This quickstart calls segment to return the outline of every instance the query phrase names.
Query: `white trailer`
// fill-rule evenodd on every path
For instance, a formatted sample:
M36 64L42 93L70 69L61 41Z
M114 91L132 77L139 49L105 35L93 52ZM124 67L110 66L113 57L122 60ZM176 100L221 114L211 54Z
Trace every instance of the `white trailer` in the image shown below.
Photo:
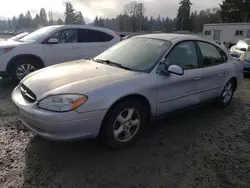
M232 44L236 44L239 40L247 38L250 38L250 23L219 23L217 24L204 24L203 31L203 38L210 40L225 42L229 42Z

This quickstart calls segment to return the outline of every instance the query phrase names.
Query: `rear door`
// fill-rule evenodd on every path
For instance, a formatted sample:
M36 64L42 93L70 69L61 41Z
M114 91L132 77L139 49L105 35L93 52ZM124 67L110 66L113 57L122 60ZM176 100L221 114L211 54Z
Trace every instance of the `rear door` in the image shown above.
M162 114L197 104L200 102L202 74L203 74L199 64L198 57L195 44L191 41L185 41L187 42L182 42L176 45L166 57L170 65L178 65L184 69L184 75L181 76L172 74L168 76L161 75L157 75L158 87L158 115L162 115Z
M82 54L80 46L77 41L78 41L78 36L77 29L66 29L52 35L52 36L47 39L48 40L51 38L57 38L59 42L58 44L47 44L45 40L42 45L43 45L43 50L45 55L46 63L47 66L59 63L75 60L80 59L82 58Z
M200 49L200 56L202 60L203 73L202 86L202 96L201 100L204 101L212 99L220 96L223 89L226 83L230 78L230 75L232 71L233 65L229 63L227 63L227 55L218 47L212 44L211 43L198 41L197 43Z
M114 37L104 32L92 29L79 29L78 34L79 32L79 37L78 41L80 45L82 52L82 57L85 59L89 59L90 57L94 57L98 55L104 51L109 47L111 46L109 43Z

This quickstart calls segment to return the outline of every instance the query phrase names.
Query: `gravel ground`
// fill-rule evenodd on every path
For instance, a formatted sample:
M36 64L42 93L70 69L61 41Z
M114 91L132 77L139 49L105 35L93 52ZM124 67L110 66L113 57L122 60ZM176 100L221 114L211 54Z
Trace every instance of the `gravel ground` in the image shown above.
M38 187L51 188L106 188L116 188L120 187L137 188L161 188L165 187L192 188L218 187L227 188L250 188L250 99L250 79L246 78L230 106L223 110L216 109L211 105L173 116L173 117L152 123L146 130L144 138L134 146L122 151L112 151L100 145L94 140L63 143L58 143L44 140L25 129L23 125L15 113L15 109L10 99L10 95L13 88L8 81L0 80L0 187L7 188L13 187L32 188Z

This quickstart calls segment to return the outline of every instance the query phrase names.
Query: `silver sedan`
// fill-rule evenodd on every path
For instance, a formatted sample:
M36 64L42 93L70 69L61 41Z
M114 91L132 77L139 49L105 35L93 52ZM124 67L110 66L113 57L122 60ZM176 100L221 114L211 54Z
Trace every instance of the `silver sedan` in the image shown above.
M109 145L115 148L123 148L133 143L138 139L147 123L152 118L215 99L220 106L226 107L230 102L234 93L239 86L243 78L243 63L232 58L217 44L194 36L169 34L149 34L135 37L122 41L91 60L82 60L65 63L45 68L26 76L14 90L12 94L12 98L17 107L19 116L27 127L42 137L55 140L69 140L83 138L92 138L101 135Z

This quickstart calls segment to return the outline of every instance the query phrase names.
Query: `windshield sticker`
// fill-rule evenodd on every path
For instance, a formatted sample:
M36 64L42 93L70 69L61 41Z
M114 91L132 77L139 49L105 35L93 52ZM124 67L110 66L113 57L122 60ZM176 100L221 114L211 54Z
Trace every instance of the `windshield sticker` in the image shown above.
M164 41L156 40L149 39L145 42L148 43L158 45L163 45L164 43Z

